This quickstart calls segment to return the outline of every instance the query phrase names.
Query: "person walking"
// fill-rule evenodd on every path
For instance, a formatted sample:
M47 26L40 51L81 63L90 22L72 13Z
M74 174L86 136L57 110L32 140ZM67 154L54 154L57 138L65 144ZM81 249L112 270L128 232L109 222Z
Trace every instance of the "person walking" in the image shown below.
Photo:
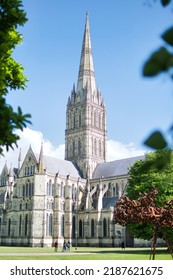
M126 250L125 249L125 245L124 240L121 244L122 249Z
M66 250L67 245L65 239L63 245L63 250L61 251L65 252Z
M57 239L54 244L55 252L59 251L58 250L58 244Z
M70 252L70 245L71 245L69 240L67 243L68 252L69 250Z

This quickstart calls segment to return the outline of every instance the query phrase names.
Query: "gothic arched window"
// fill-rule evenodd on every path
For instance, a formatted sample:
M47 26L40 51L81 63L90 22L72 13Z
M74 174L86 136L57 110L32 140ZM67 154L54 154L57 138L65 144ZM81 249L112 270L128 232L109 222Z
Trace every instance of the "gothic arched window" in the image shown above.
M107 237L107 222L106 218L104 218L103 223L103 237Z
M72 237L75 238L76 232L76 220L75 216L73 216L72 221Z
M33 175L35 172L35 166L34 164L32 169Z
M83 233L83 224L81 219L79 222L79 237L82 237Z
M75 113L74 111L73 120L73 128L77 127L76 126L76 120Z
M112 191L111 182L109 182L108 185L108 196L111 196Z
M49 216L49 236L52 236L53 234L53 216L51 213Z
M94 126L94 114L92 109L91 112L91 125Z
M24 198L25 195L25 185L22 186L22 192L23 190L22 194Z
M47 196L49 193L49 185L47 181Z
M29 183L29 196L32 196L32 186L30 182Z
M31 190L31 194L33 197L34 193L34 183L32 183Z
M102 128L104 131L105 127L105 122L104 115L102 115Z
M81 142L79 138L78 143L78 156L81 156Z
M96 111L94 111L94 125L96 128Z
M102 154L101 144L101 141L99 141L99 154L100 158Z
M116 184L116 196L118 196L119 192L119 186L117 182Z
M70 117L70 127L72 130L73 126L73 112L71 112Z
M11 219L9 217L8 224L8 236L12 235L11 234Z
M61 218L61 236L64 236L64 215L62 215Z
M72 146L72 155L75 156L75 141L73 141Z
M25 230L24 235L27 236L28 232L28 214L26 214L25 219Z
M52 182L50 179L47 185L47 195L52 196L53 192L52 191Z
M116 188L113 184L113 190L111 191L113 191L112 195L113 197L116 196Z
M91 140L92 145L91 143L92 147L92 155L94 155L94 142L92 137Z
M94 219L92 219L91 222L91 237L94 237L95 232L94 227L95 226L94 223Z
M52 184L52 196L56 195L55 194L55 184Z
M26 196L30 195L29 194L29 183L26 183Z
M19 220L19 236L21 236L22 230L22 215L20 215Z
M82 123L81 112L79 112L79 127L81 127Z
M47 213L46 215L46 235L48 235L49 221L49 217Z
M94 155L97 156L97 143L95 138L94 141Z
M1 216L0 218L0 235L1 237L1 233L2 221Z
M103 118L101 112L99 117L100 119L100 127L98 128L102 129L103 128L102 125Z

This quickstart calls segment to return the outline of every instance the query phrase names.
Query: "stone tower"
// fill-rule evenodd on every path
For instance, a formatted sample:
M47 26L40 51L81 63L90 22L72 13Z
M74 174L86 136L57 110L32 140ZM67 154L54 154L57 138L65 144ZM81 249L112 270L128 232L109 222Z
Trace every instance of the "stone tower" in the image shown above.
M92 52L89 26L88 13L87 13L81 54L78 78L76 89L74 84L71 94L68 100L66 114L65 148L65 159L68 160L73 161L79 169L80 173L83 178L92 178L92 174L97 164L106 160L106 116L105 107L100 90L97 89L96 85Z

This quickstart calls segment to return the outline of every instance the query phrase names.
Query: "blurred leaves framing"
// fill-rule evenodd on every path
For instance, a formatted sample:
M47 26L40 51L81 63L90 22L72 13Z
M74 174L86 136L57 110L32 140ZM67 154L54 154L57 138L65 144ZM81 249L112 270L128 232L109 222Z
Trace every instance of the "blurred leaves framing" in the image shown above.
M17 130L23 130L24 127L26 127L27 123L31 123L30 120L31 117L30 114L23 114L22 110L19 106L16 113L13 108L13 107L6 102L6 96L11 92L12 94L14 90L25 89L27 80L23 72L23 68L21 64L15 61L13 57L13 52L16 46L17 45L22 43L22 36L17 30L18 26L23 26L27 20L26 14L23 9L22 0L0 0L0 155L4 154L3 153L3 148L5 147L7 151L15 145L17 146L17 141L19 140L19 136L16 134Z
M170 78L172 81L173 77L173 26L171 26L165 31L161 34L161 38L162 38L165 44L165 45L153 52L145 63L143 69L143 76L148 77L154 77L162 73L166 73ZM160 131L154 131L144 142L144 144L151 148L156 150L165 149L170 149L172 145L165 137L165 135ZM160 0L161 3L164 8L173 2L172 0ZM173 124L170 130L171 134L173 131Z

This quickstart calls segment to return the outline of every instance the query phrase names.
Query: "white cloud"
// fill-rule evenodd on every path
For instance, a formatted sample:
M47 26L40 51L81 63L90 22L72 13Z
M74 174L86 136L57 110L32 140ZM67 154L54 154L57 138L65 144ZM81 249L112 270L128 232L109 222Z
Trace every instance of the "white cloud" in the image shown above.
M18 158L20 149L21 147L22 160L23 160L30 146L30 144L32 148L35 153L40 153L41 143L43 143L44 154L47 155L58 158L63 159L64 157L64 152L65 146L66 145L62 144L57 147L54 147L50 141L45 139L43 135L40 131L36 131L29 128L27 128L23 130L23 132L19 131L18 134L20 136L20 140L18 142L18 148L15 148L15 146L14 146L14 150L10 149L8 153L7 153L4 148L4 157L0 155L0 171L1 171L6 161L9 167L12 163L13 168L18 166Z
M40 131L36 131L29 128L27 128L23 130L23 132L19 131L20 140L18 142L18 147L13 150L12 149L7 153L4 149L4 157L0 156L0 173L6 161L9 167L11 163L13 167L18 167L18 161L19 151L21 147L22 155L22 160L24 160L24 158L30 145L35 153L40 153L41 143L43 143L43 146L44 154L50 156L62 159L64 159L65 144L62 144L57 147L54 147L50 141L45 139L43 135ZM111 161L113 160L136 156L141 155L145 153L145 151L141 150L139 150L136 148L134 143L125 144L112 140L108 140L107 143L107 161Z
M143 155L146 151L142 150L136 148L134 143L124 144L123 143L112 140L108 140L107 143L107 161L111 161L119 159L127 158L135 156L139 156Z

